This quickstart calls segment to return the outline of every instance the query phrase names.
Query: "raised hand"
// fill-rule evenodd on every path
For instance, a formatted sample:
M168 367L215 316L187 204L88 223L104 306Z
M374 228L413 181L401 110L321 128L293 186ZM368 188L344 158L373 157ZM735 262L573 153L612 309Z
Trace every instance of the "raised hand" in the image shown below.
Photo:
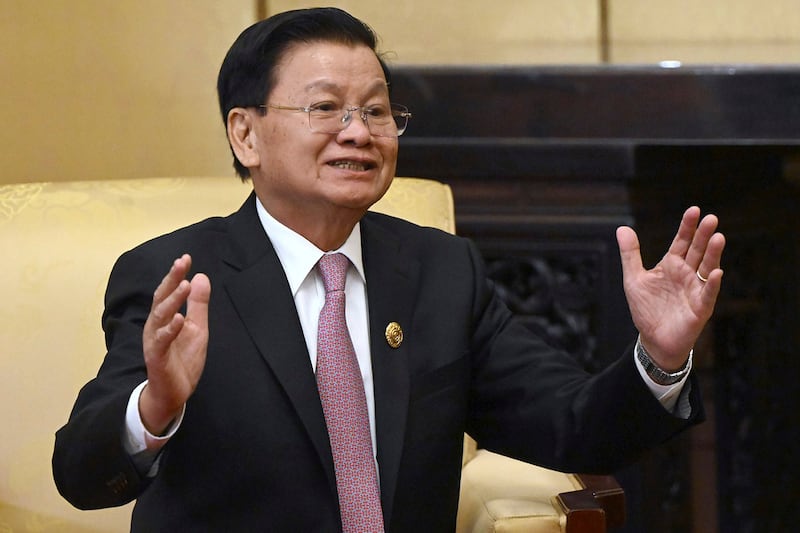
M654 268L647 270L643 267L638 237L632 228L622 226L616 231L622 264L624 289L634 323L640 334L643 345L656 364L666 371L675 371L683 366L689 353L713 311L720 288L723 273L719 266L726 238L716 231L719 221L715 215L707 215L700 221L700 208L691 207L684 212L677 234L666 254Z
M155 435L161 434L178 414L197 386L205 364L208 340L208 306L211 288L209 278L203 274L196 274L190 282L186 278L191 266L191 256L185 254L176 260L154 293L152 306L143 330L143 348L148 377L148 383L141 395L139 405L140 414L146 428ZM185 316L179 312L185 302L187 307Z

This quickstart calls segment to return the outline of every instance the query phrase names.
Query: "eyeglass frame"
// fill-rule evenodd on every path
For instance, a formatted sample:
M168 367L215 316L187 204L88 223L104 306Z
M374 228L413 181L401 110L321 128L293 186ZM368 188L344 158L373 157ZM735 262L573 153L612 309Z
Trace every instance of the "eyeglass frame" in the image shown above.
M313 128L311 122L311 111L318 110L314 107L321 104L312 104L308 106L288 106L276 104L262 104L257 106L265 115L268 108L306 113L308 117L308 125L311 132L324 134L335 135L346 129L352 122L353 112L359 111L359 115L369 130L371 135L386 138L396 138L402 136L407 129L408 121L413 115L403 104L390 103L390 108L393 117L399 116L405 118L405 124L402 129L398 127L397 135L383 135L374 133L370 127L369 118L367 111L370 106L346 106L341 110L345 113L341 120L344 125L339 131L318 131ZM399 115L395 114L397 111Z

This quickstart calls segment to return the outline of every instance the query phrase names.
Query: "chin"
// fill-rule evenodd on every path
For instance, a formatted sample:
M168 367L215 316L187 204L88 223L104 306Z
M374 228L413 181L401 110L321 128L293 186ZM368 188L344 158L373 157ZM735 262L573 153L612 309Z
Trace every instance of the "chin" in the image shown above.
M392 181L382 179L379 181L352 181L342 187L336 195L341 201L339 205L346 205L351 208L362 208L366 209L383 197Z
M382 197L382 195L372 194L364 195L350 196L338 199L337 204L342 207L353 210L363 211L367 210Z

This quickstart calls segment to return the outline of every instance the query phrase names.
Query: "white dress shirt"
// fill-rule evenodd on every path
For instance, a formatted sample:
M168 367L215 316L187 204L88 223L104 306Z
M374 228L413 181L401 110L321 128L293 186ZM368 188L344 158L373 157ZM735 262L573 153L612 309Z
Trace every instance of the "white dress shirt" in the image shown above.
M257 200L257 212L286 274L301 324L312 366L316 371L317 337L319 316L325 301L325 291L322 278L316 266L324 252L300 235L283 225L272 217ZM376 448L374 400L374 393L369 341L368 315L365 278L362 258L360 225L356 224L348 239L339 249L329 253L343 253L350 261L345 285L346 319L364 384L374 451Z

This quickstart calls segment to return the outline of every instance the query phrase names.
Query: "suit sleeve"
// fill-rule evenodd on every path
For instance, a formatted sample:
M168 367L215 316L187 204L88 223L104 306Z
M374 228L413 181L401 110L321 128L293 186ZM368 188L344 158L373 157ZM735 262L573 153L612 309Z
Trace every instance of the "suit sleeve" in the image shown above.
M468 431L482 447L529 462L564 471L609 473L636 459L642 453L704 418L696 382L690 389L691 417L687 420L674 416L664 409L640 377L630 350L626 350L617 360L602 372L592 375L583 370L572 357L548 345L546 341L534 335L510 313L486 278L482 261L477 250L471 244L470 254L475 274L475 284L471 346L473 368L468 421Z

